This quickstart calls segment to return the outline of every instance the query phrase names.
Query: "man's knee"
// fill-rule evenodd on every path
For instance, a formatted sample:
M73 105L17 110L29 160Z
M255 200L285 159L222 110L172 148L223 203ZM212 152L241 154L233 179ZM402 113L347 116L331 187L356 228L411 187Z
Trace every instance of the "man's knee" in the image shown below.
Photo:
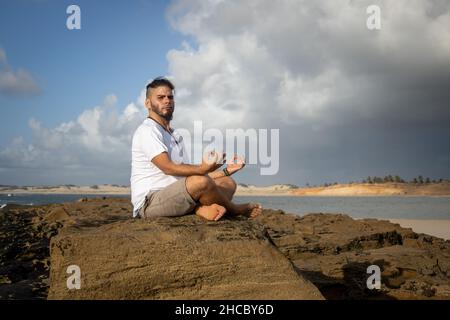
M186 178L186 187L189 193L195 193L195 194L203 191L210 190L215 185L213 181L209 176L204 176L196 175L194 176L190 176Z
M229 176L225 176L227 177L222 177L218 179L217 180L217 185L219 185L233 192L233 193L235 192L237 188L237 183Z

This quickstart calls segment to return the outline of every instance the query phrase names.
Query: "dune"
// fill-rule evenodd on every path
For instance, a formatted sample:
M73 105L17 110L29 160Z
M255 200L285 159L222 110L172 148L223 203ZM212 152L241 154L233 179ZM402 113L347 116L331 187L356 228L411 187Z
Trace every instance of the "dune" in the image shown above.
M442 183L419 184L405 183L401 183L359 184L339 184L326 187L302 188L295 189L290 191L291 194L299 196L450 196L450 182L440 182Z

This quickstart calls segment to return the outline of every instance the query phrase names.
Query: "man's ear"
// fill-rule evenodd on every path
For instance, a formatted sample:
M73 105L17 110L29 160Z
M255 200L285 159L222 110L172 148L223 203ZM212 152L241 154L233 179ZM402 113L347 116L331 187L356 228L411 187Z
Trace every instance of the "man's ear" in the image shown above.
M146 98L145 101L145 105L147 109L151 110L151 100L148 98Z

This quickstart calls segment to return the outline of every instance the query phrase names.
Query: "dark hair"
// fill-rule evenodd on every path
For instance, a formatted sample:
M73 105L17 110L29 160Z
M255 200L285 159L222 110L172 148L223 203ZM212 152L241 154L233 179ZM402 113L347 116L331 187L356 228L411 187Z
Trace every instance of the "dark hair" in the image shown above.
M159 87L164 86L168 87L172 90L175 90L175 86L173 85L171 81L164 77L158 77L156 78L146 86L146 97L149 98L150 96L150 90Z

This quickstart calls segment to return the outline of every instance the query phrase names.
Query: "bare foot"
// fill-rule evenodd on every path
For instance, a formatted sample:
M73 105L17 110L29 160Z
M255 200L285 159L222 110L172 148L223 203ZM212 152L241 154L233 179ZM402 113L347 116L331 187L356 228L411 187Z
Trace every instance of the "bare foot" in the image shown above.
M214 204L207 206L203 205L196 208L195 213L200 216L210 221L218 221L226 212L226 208L220 205L216 204Z
M238 209L236 212L237 215L243 215L252 218L254 218L258 216L262 213L262 207L260 204L256 203L248 203L244 204L241 204L237 205Z

